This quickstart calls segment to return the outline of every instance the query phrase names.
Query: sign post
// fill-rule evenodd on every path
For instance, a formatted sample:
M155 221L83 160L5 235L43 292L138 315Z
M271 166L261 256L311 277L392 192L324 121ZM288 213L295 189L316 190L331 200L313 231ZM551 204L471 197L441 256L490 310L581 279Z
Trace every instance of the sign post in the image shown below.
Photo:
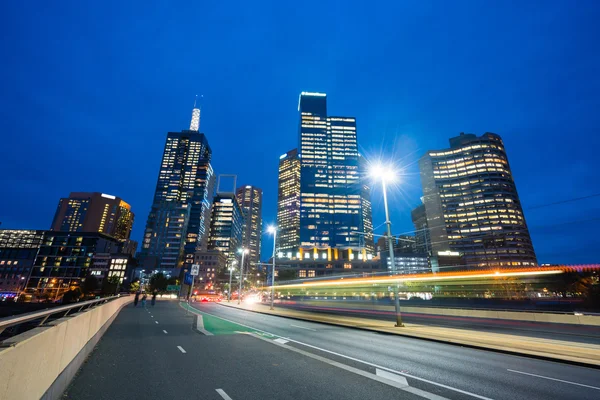
M186 310L186 316L189 311L190 303L191 296L193 295L193 291L194 281L196 276L199 275L199 264L193 264L191 270L190 274L192 278L189 295L188 298L188 307Z

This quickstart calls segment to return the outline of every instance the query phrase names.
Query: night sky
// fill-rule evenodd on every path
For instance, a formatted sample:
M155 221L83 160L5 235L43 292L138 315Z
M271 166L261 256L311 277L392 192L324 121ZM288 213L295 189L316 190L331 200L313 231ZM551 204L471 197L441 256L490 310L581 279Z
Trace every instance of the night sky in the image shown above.
M238 175L238 184L254 184L264 189L264 224L275 222L278 156L297 146L297 100L301 90L327 92L329 113L357 117L360 151L368 157L392 160L403 168L404 177L391 194L393 233L411 232L410 210L418 204L421 191L416 162L428 150L448 148L448 139L462 131L473 133L496 132L503 137L539 261L570 264L598 262L600 197L552 205L557 202L600 193L600 48L600 1L420 1L359 2L323 1L260 2L214 1L163 2L141 1L29 1L1 2L0 11L2 89L0 93L0 219L2 228L49 229L59 199L74 191L96 191L117 195L131 204L136 216L133 239L141 239L153 194L167 131L187 130L195 94L203 95L201 130L206 134L213 151L213 165L217 173ZM373 191L374 227L384 223L381 191ZM264 235L263 258L270 254L272 240Z

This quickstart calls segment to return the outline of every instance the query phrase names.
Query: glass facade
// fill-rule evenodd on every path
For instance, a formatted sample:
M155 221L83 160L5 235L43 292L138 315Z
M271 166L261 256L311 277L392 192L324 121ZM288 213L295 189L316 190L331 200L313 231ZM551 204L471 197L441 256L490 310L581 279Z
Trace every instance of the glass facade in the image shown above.
M192 264L195 251L206 249L208 237L208 229L210 218L210 208L215 178L210 162L212 153L205 135L193 130L187 130L180 132L169 132L166 141L153 202L146 226L141 251L142 265L148 268L180 268L184 263Z
M14 297L24 288L30 274L33 264L43 240L44 235L44 231L32 230L0 230L0 297Z
M289 253L288 259L296 252L299 246L300 216L300 161L297 150L294 149L281 156L279 163L278 194L277 225L278 229L276 247L276 252L282 252L287 255Z
M217 194L214 199L211 212L211 220L208 244L208 250L218 250L226 256L229 263L235 259L237 250L241 247L242 243L243 213L234 194Z
M125 240L129 239L134 219L134 215L129 204L115 196L107 194L95 192L73 192L66 198L59 199L58 207L51 228L52 231L75 232L100 232L114 237L121 240Z
M262 229L262 189L250 185L246 185L237 189L236 196L244 216L243 228L242 247L249 249L248 259L251 267L256 269L256 265L260 260Z
M310 93L304 92L300 95L299 104L300 121L299 125L300 191L299 247L304 249L325 248L352 249L372 254L373 250L370 202L370 189L364 180L363 165L358 150L356 126L356 118L328 116L326 95L321 93Z
M423 200L429 234L429 248L434 256L452 251L462 254L465 265L462 268L503 268L537 266L537 261L502 139L497 135L490 132L478 137L472 134L463 134L450 140L450 149L438 151L429 151L419 162L420 172L424 195ZM445 266L440 265L442 272Z

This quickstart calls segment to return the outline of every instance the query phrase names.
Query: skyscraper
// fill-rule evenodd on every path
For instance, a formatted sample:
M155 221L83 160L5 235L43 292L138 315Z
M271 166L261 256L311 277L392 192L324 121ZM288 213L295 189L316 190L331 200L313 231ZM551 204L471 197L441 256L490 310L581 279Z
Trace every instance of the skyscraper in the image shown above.
M243 214L238 202L237 198L234 193L217 193L212 204L208 246L208 250L217 250L224 254L229 262L233 261L236 257L237 251L242 245L243 231L242 233L243 223Z
M462 134L458 137L450 138L450 149L429 152L419 160L420 173L424 196L423 200L430 237L428 247L431 251L433 257L455 253L462 255L465 264L464 268L474 269L481 268L501 268L536 266L537 262L529 233L503 143L499 135L486 133L479 137L473 134ZM443 272L444 265L439 264Z
M129 239L134 219L134 215L131 211L131 206L118 197L107 194L95 192L71 192L68 198L61 198L51 226L51 231L76 232L98 232L106 234L122 240Z
M278 230L276 247L277 251L283 253L287 258L291 258L298 251L300 238L299 234L300 228L300 162L297 149L294 149L280 156L278 180L278 198L277 221Z
M246 185L237 189L236 196L244 216L243 221L242 247L249 249L248 259L251 267L256 269L256 265L260 260L262 229L262 190L254 186Z
M211 150L205 135L199 132L200 110L194 107L189 130L168 133L165 146L153 201L145 229L141 252L142 265L146 268L178 268L185 264L193 264L194 254L197 250L206 249L208 237L208 227L210 220L210 211L214 182L214 175L211 163Z
M299 99L299 152L291 151L280 158L278 222L280 233L277 251L282 256L308 259L317 257L329 260L341 258L354 259L356 251L358 260L373 256L372 228L370 204L370 189L363 177L364 164L358 152L356 121L353 117L328 116L326 94L302 92ZM300 216L296 219L296 206ZM327 253L318 253L325 249ZM296 184L299 190L297 195Z

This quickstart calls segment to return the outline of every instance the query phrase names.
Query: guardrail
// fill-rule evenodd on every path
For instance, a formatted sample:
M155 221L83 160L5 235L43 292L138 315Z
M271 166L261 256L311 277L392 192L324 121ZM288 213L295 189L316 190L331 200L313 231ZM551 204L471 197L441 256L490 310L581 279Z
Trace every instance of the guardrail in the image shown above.
M46 310L27 313L14 316L7 317L0 319L0 334L2 334L5 329L41 319L41 322L35 324L35 326L43 326L49 318L58 314L63 314L59 317L65 317L73 310L77 309L76 313L108 302L120 297L122 296L112 296L103 298L80 302L62 306L54 307ZM0 339L0 342L5 339Z
M403 299L399 302L401 307L424 308L434 308L460 310L483 311L496 311L515 312L530 313L551 314L574 315L583 315L581 314L600 316L600 313L596 312L580 311L563 311L541 310L533 308L529 309L511 308L494 308L472 307L449 306L439 305L430 305L426 304L427 300L424 300L423 303L407 303L403 304ZM381 305L382 306L393 305L393 300L388 300L383 301L379 300L374 301L372 300L336 299L331 299L315 298L315 296L306 296L305 299L293 299L301 303L305 301L337 302L347 304ZM286 300L282 297L281 302L285 303Z

